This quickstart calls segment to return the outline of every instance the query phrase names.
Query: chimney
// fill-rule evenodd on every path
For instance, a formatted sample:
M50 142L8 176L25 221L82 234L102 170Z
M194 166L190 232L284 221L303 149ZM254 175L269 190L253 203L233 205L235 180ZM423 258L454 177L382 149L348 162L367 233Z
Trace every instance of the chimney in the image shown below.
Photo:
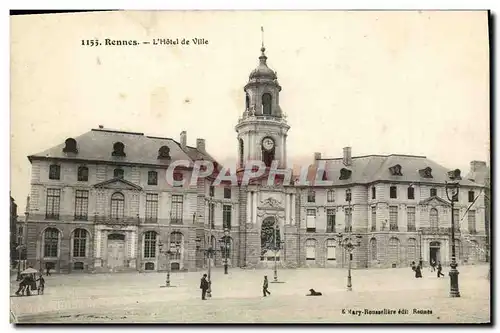
M180 140L181 148L184 149L186 148L187 144L187 133L186 131L182 131L180 134Z
M470 164L471 172L480 172L486 169L486 163L485 161L481 161L473 160L475 161L471 161Z
M321 159L321 153L319 152L315 152L314 155L314 162L315 162L320 159Z
M346 166L350 166L352 163L351 147L344 147L343 150L343 164Z
M103 125L99 125L98 127L99 129L103 129L105 127Z
M205 139L197 138L196 141L196 146L197 150L201 152L205 152Z

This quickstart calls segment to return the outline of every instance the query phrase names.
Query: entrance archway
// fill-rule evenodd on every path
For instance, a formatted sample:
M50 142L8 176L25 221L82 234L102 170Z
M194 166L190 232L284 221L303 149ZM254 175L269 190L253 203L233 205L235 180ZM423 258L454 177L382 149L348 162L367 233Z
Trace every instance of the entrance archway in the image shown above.
M120 267L124 267L125 257L125 235L123 234L113 233L108 235L107 250L107 265L109 269L113 270Z
M274 258L274 254L275 246L278 247L281 241L279 226L276 223L275 217L271 216L264 219L261 226L261 261L266 261L268 257Z
M434 242L430 242L429 247L429 263L435 262L436 263L441 262L441 252L440 254L441 243L437 241L432 241Z

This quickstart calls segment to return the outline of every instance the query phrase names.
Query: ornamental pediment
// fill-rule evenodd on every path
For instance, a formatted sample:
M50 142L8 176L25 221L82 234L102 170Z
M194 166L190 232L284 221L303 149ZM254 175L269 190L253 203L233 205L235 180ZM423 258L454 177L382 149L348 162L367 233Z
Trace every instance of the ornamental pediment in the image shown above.
M270 197L260 202L260 208L267 209L283 209L283 207L280 201L274 198Z
M440 206L449 206L450 204L450 203L443 199L435 196L424 200L419 203L421 205Z
M94 185L95 188L107 189L122 190L134 190L139 191L143 189L139 186L123 179L121 178L114 178L109 180L108 180Z

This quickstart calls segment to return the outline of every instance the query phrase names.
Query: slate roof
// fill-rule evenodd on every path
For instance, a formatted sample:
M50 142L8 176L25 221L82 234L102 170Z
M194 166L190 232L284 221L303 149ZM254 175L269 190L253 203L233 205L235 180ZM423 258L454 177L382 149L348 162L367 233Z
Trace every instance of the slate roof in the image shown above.
M200 151L193 147L188 146L183 150L180 143L170 138L163 138L147 136L142 133L120 131L105 129L92 129L92 130L74 138L77 142L78 154L62 152L65 145L65 140L61 140L61 144L36 154L28 156L28 160L50 158L72 160L81 160L111 163L121 163L142 164L160 166L167 166L173 161L182 160L186 160L191 162L197 159L201 159L216 162L208 153ZM124 151L127 156L112 156L113 146L117 142L122 142L125 147ZM170 150L170 155L171 159L158 159L158 152L161 146L167 146Z
M392 155L372 155L356 157L352 157L352 163L348 166L344 165L342 158L324 159L316 160L326 162L325 172L327 181L333 181L333 185L340 186L354 183L359 184L367 184L380 181L393 182L408 182L436 184L443 184L447 181L451 181L447 174L451 170L423 156L403 155L396 154ZM309 167L307 180L313 185L318 167L314 165ZM462 176L461 185L482 187L483 186L467 179L462 171ZM428 167L432 168L432 178L423 178L419 171ZM349 179L339 179L342 167L352 171ZM400 164L402 175L400 176L392 175L389 168Z

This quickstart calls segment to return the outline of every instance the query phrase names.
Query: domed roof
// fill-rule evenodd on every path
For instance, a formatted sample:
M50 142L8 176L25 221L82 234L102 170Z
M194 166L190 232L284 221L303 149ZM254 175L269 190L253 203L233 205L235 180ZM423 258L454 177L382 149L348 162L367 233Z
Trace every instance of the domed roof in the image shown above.
M249 78L252 79L263 79L276 80L277 78L276 72L267 66L267 57L264 52L265 52L265 48L263 46L261 49L261 55L259 58L260 63L259 63L258 67L253 70L250 74Z

